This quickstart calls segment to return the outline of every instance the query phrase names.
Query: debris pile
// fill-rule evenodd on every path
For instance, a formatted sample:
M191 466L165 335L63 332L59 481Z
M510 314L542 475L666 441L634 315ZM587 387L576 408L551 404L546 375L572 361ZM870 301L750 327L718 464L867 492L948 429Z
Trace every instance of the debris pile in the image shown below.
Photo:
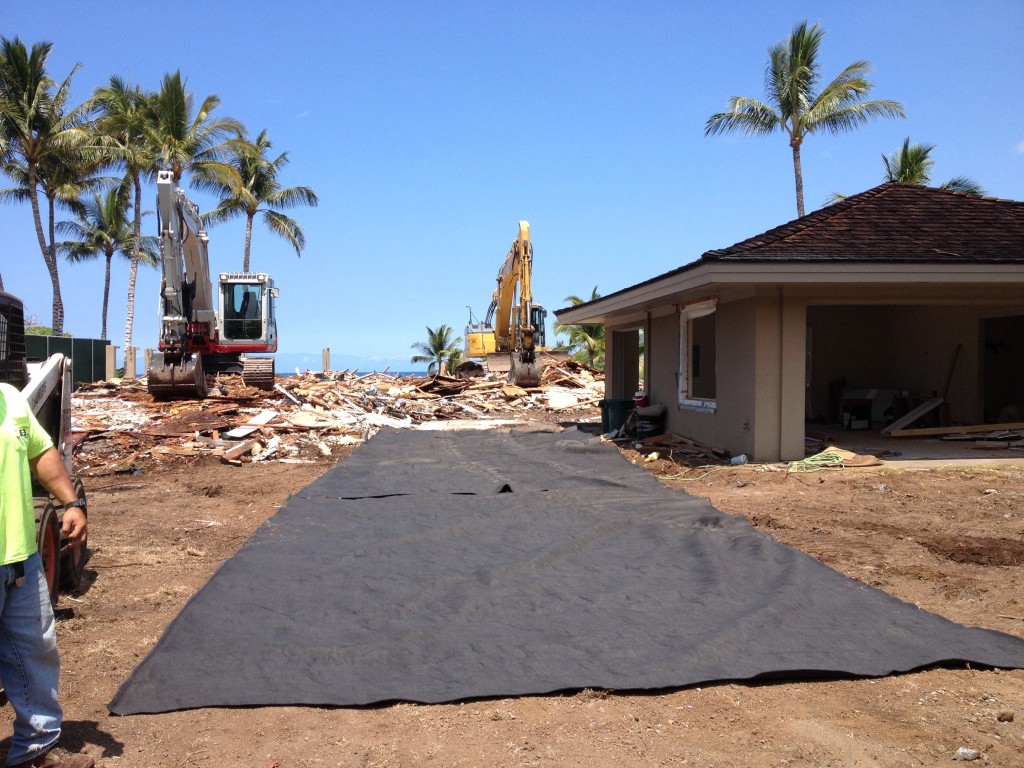
M591 418L604 394L603 373L570 360L544 370L540 387L525 389L503 381L393 375L386 372L361 375L346 371L278 377L273 390L266 391L246 386L240 376L217 376L206 400L156 400L147 393L144 380L113 381L81 386L74 395L72 408L78 473L85 476L136 471L143 462L213 455L233 464L257 461L305 462L317 460L317 455L331 455L336 447L360 444L382 428L444 428L453 420L473 420L488 426L529 418Z

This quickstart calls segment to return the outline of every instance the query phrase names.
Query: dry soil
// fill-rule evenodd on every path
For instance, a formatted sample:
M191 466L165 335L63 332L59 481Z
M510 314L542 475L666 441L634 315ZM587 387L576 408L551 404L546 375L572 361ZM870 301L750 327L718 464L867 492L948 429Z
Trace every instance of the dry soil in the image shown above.
M447 766L934 766L976 753L979 766L1024 766L1024 671L935 668L886 678L762 684L726 683L638 694L586 690L559 695L472 701L442 705L401 704L367 708L306 708L208 709L149 716L112 717L106 704L189 598L286 499L345 456L307 456L308 463L223 464L211 457L145 465L138 473L88 477L92 553L83 590L60 598L57 627L63 662L61 695L66 711L65 746L90 752L101 767L238 766L248 768ZM761 530L840 571L962 624L983 626L1024 637L1024 462L958 467L850 469L799 475L764 466L686 467L627 449L623 453L674 486L708 498L724 513L744 515ZM10 707L4 707L5 730L10 733Z

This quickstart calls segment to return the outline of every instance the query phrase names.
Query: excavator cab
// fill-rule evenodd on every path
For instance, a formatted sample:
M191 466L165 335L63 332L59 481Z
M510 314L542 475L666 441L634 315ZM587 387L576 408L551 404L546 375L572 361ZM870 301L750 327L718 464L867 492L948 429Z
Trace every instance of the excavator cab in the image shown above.
M265 273L222 273L220 280L220 314L222 327L218 330L220 338L224 344L255 344L276 346L276 322L273 301L279 290L273 287L273 281Z
M543 348L546 344L546 340L545 327L547 315L546 309L539 305L533 303L530 310L530 322L534 329L533 334L534 348Z

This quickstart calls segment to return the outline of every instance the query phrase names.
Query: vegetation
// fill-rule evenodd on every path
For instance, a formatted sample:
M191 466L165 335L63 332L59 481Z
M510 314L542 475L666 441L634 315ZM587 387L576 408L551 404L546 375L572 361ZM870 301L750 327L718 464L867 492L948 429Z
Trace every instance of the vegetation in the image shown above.
M4 173L9 176L17 175L19 186L24 188L30 203L38 244L52 283L53 299L52 327L57 334L63 331L64 310L53 238L54 227L53 212L60 185L54 176L64 165L76 162L72 154L82 142L83 134L79 126L82 116L81 109L67 110L71 78L77 66L58 86L46 72L46 62L53 44L37 42L30 50L16 37L12 39L0 38L0 142ZM44 191L50 204L49 241L45 235L37 190Z
M420 353L412 356L410 362L414 364L427 362L428 364L427 375L439 374L444 375L454 367L461 363L461 351L462 337L453 338L454 330L443 323L437 329L427 328L427 340L413 343L411 347Z
M932 182L931 174L935 163L930 154L936 145L911 144L908 136L900 149L888 156L883 154L882 158L885 169L885 181L925 186ZM957 176L940 185L939 189L944 189L978 195L985 195L985 190L976 182L967 176ZM833 193L826 203L831 204L845 199L847 196L840 193Z
M25 329L25 335L42 336L69 336L69 334L62 333L58 334L54 332L53 328L47 326L33 325L27 325Z
M125 207L126 201L121 189L112 188L103 196L94 193L93 200L86 204L77 221L63 221L58 223L57 230L60 234L75 238L58 244L58 249L64 253L70 262L79 262L93 259L103 256L105 261L105 273L101 323L101 339L107 339L107 315L108 309L112 258L117 253L131 261L137 243L132 226L127 220ZM156 237L144 237L139 250L139 258L148 264L156 265L158 256L158 242Z
M931 173L935 163L930 153L935 149L935 145L910 144L909 136L904 142L901 148L889 156L883 156L883 161L886 171L886 181L926 186L931 182ZM980 195L985 194L984 190L976 181L964 176L958 176L940 185L940 188Z
M277 173L288 163L287 151L272 161L267 155L271 146L264 130L253 143L247 140L245 126L234 118L214 116L221 103L217 95L209 95L197 105L180 71L165 75L157 91L151 93L114 75L82 105L69 105L71 79L77 66L59 84L47 73L47 60L53 44L44 41L29 47L17 38L0 38L0 170L15 186L0 191L0 202L29 203L39 246L53 286L53 330L62 333L64 321L55 236L59 229L78 239L63 245L73 261L104 252L108 270L102 309L104 339L109 298L109 262L115 252L130 259L125 346L131 348L135 288L139 264L155 264L153 238L142 237L143 182L152 180L157 170L170 170L179 186L186 174L194 187L219 193L222 202L208 220L213 224L243 213L248 217L244 247L244 266L248 270L253 216L261 212L270 230L286 238L299 254L306 243L300 225L279 210L318 202L310 187L281 188ZM116 223L117 243L109 253L98 238L110 236L115 212L121 219ZM76 219L68 222L57 222L57 211L69 211ZM114 170L120 178L101 175Z
M736 131L757 136L782 131L788 136L793 158L798 216L804 216L803 179L801 161L801 145L807 135L826 131L833 134L847 131L879 117L905 117L902 105L891 100L863 100L873 87L866 76L872 69L867 61L854 61L820 91L816 90L821 79L818 57L824 32L817 23L810 27L806 20L795 27L788 40L771 47L764 78L769 103L746 97L731 97L728 111L712 115L706 122L705 135Z
M555 326L555 333L564 333L568 335L568 345L572 359L596 369L603 370L605 362L605 328L603 324L581 325L566 325L556 321ZM579 306L583 304L601 298L596 285L592 291L591 297L585 300L575 295L568 296L564 300L572 306Z
M201 182L200 186L211 188L219 194L220 202L216 209L202 217L208 223L223 222L241 215L246 216L246 224L243 261L243 271L248 273L250 264L250 245L254 217L260 212L267 228L290 243L299 256L305 245L305 237L299 224L276 209L287 209L302 205L313 206L318 205L318 197L309 186L282 188L277 179L278 173L288 162L288 153L284 152L272 161L266 156L272 145L264 129L253 143L243 139L236 139L228 145L229 163L237 173L231 174L224 181Z
M139 264L141 263L142 175L153 173L157 162L148 142L149 100L139 85L132 85L116 76L111 76L108 86L97 88L88 106L96 117L96 142L112 167L123 167L124 175L121 185L122 192L131 190L133 201L132 231L133 235L127 291L125 350L133 349L134 298Z

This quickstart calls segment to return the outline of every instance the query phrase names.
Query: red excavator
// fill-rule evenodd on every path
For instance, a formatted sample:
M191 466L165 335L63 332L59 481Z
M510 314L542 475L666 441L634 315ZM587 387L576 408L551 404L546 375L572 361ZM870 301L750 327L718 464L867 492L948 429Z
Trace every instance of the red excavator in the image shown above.
M148 392L159 398L185 397L204 398L207 392L206 374L220 372L241 374L246 384L271 390L274 385L274 358L255 354L276 352L278 345L274 302L280 293L267 273L224 272L220 274L219 287L220 312L215 308L209 270L208 239L196 206L174 182L171 171L159 171L157 184L162 276L160 292L160 328L159 351L154 353L148 375Z

